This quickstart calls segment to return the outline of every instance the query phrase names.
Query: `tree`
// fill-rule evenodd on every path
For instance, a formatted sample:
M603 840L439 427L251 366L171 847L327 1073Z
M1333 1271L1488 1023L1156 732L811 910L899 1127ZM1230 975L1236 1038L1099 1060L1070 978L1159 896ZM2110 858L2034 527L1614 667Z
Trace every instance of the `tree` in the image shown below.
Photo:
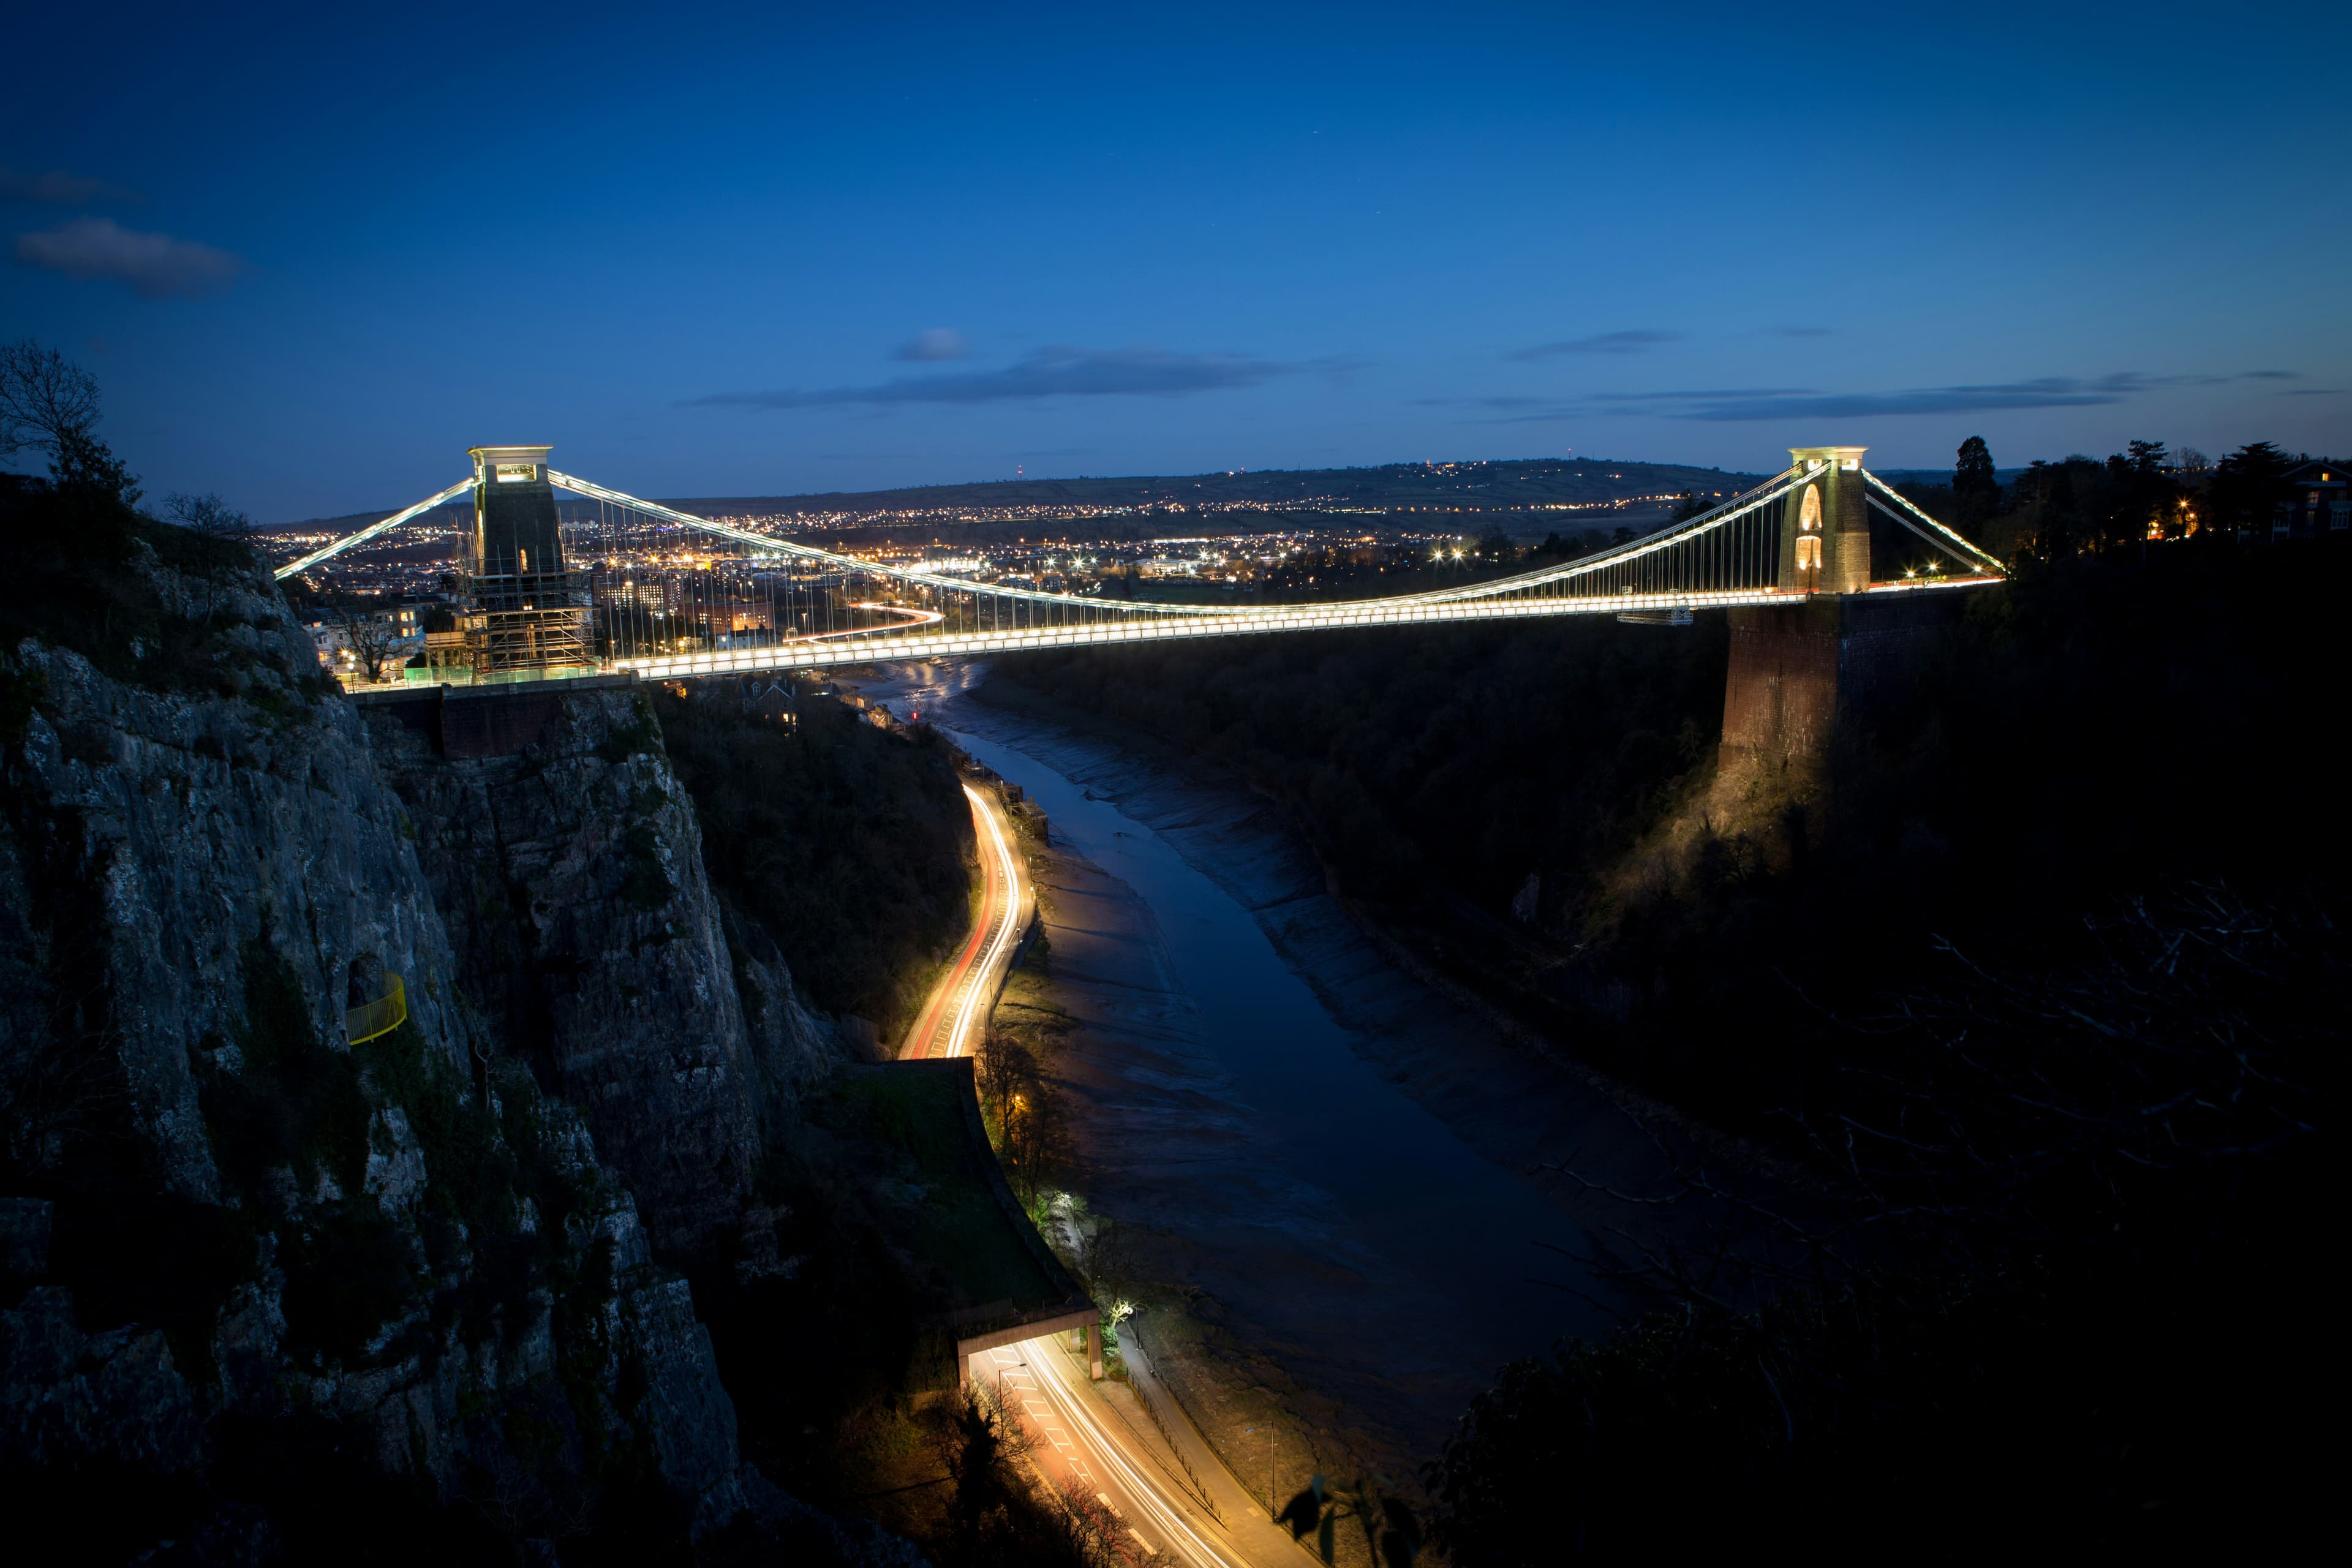
M1365 1561L1389 1568L1412 1568L1423 1547L1423 1530L1411 1505L1389 1490L1386 1477L1374 1478L1376 1484L1359 1479L1353 1490L1339 1489L1319 1473L1283 1507L1276 1522L1287 1525L1296 1540L1302 1541L1310 1531L1317 1535L1317 1549L1322 1562L1328 1565L1337 1562L1338 1525L1351 1521L1362 1536Z
M172 521L206 538L228 543L245 543L249 540L254 525L250 516L228 506L217 493L194 495L174 492L165 498L165 509Z
M94 491L129 505L140 499L135 479L94 433L100 412L99 390L93 376L28 337L0 346L0 458L12 458L27 448L48 454L54 481L61 488Z
M29 337L0 346L0 458L12 458L26 447L55 455L70 435L90 431L99 418L99 396L96 380L51 349L45 349Z
M2210 530L2224 538L2234 531L2252 531L2259 538L2267 538L2277 507L2288 497L2284 476L2290 465L2286 455L2271 442L2253 442L2225 457L2215 468L2208 496L2207 515Z
M1982 437L1971 436L1958 449L1953 486L1958 529L1973 538L1981 525L2000 511L2000 490L1994 461Z
M382 613L353 604L337 605L334 615L354 657L371 683L382 680L383 669L391 661L397 638L393 624Z

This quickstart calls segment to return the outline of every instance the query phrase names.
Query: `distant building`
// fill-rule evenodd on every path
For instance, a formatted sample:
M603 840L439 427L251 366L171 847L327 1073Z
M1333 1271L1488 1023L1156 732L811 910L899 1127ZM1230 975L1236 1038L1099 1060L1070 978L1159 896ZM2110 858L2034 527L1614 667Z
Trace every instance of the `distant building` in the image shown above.
M2314 538L2352 531L2352 488L2347 488L2347 465L2325 458L2294 468L2284 478L2290 494L2274 510L2272 535L2274 540Z

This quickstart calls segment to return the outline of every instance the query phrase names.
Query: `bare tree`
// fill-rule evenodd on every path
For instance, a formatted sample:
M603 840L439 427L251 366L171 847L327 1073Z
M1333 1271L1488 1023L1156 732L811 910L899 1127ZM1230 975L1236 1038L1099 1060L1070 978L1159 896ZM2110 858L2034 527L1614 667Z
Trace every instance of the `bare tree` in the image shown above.
M393 661L397 637L391 622L381 614L354 605L337 605L334 614L348 645L371 684L382 680L384 667Z
M99 417L99 393L95 378L29 337L0 345L0 458L10 458L29 447L56 458L77 442L88 442Z
M218 493L194 495L174 492L165 498L165 508L173 521L206 538L226 542L241 543L248 542L254 527L250 515L228 506Z
M62 486L95 489L131 507L141 498L137 480L95 434L100 405L95 378L34 340L27 338L0 345L0 459L12 458L27 447L47 453L53 477Z

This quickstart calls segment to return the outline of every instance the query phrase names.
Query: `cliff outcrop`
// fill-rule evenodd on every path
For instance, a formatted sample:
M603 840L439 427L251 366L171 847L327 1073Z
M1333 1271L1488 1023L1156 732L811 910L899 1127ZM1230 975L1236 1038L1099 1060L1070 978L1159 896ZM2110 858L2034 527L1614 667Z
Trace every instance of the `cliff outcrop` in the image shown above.
M525 704L536 719L507 755L461 756L414 703L369 710L374 751L407 811L419 864L449 930L460 988L480 1005L493 1049L530 1064L543 1088L581 1110L604 1153L625 1176L643 1208L658 1253L683 1259L707 1255L715 1234L738 1217L761 1146L787 1128L800 1085L827 1064L826 1033L806 1012L773 945L737 922L735 944L705 874L702 836L692 802L671 769L647 699L626 688L448 701Z
M238 552L191 566L135 540L115 596L163 633L129 637L127 657L29 637L0 655L0 1476L18 1518L72 1519L91 1555L134 1555L168 1538L201 1561L308 1555L364 1532L442 1557L535 1538L680 1539L719 1526L889 1556L790 1502L739 1462L734 1414L684 1279L655 1261L656 1247L710 1225L742 1188L761 1110L778 1091L753 1068L719 916L701 881L692 819L656 752L614 751L628 715L589 703L522 775L494 780L396 768L422 812L386 782L358 710L325 689L276 588ZM404 982L406 1022L352 1045L343 1011L384 994L389 975ZM650 1239L628 1184L641 1180L656 1226ZM781 973L767 1008L796 1009Z

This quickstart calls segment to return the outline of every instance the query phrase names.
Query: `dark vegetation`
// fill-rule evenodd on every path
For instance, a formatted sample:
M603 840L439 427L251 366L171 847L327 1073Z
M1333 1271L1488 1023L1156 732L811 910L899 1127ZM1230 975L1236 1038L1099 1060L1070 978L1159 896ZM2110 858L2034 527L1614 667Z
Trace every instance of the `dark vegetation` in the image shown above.
M1682 777L1706 758L1720 717L1725 636L1718 621L1673 634L1572 619L1506 627L1439 628L1427 633L1308 636L1034 656L997 667L990 689L1024 689L1236 769L1285 801L1348 892L1402 919L1426 921L1459 905L1466 917L1505 907L1530 870L1585 880L1629 847Z
M974 852L970 813L948 752L929 730L886 733L833 698L803 698L791 726L761 719L729 696L714 693L687 699L664 692L655 704L672 766L691 794L702 828L706 868L720 896L767 930L797 979L823 1008L872 1019L891 1037L910 1020L936 963L970 923L968 865Z
M1024 1465L1021 1434L991 1402L966 1398L954 1386L949 1310L1036 1295L1045 1279L989 1193L954 1094L971 1092L954 1077L870 1067L846 1068L803 1107L805 1120L789 1144L772 1147L762 1169L759 1208L719 1261L693 1278L698 1310L710 1328L722 1374L737 1405L745 1456L795 1496L844 1514L865 1515L917 1542L940 1568L1110 1568L1102 1540L1117 1534L1089 1497L1049 1500Z
M2191 889L2083 923L2086 956L2067 964L1982 965L1949 949L1925 982L1831 1025L1855 1047L1818 1109L1790 1121L1833 1184L1836 1215L1775 1228L1789 1248L1781 1289L1757 1309L1687 1276L1665 1283L1684 1302L1612 1337L1515 1366L1471 1410L1433 1471L1439 1537L1462 1564L1548 1562L1565 1542L1598 1560L1774 1544L1781 1552L1981 1561L2032 1539L2038 1555L2273 1556L2315 1522L2326 1449L2309 1436L2300 1372L2325 1342L2326 1264L2311 1247L2336 1179L2325 1098L2352 1012L2352 959L2333 894L2252 908L2224 889ZM1551 1519L1523 1499L1561 1498Z
M2344 1041L2343 846L2321 734L2342 700L2332 605L2352 565L2343 538L2263 543L2286 459L2259 446L2185 477L2149 445L2110 461L2040 465L1988 493L1989 453L1925 500L2013 558L2016 575L1922 645L1909 689L1846 726L1818 776L1730 793L1716 754L1725 658L1721 630L1559 625L1051 654L999 668L1000 700L1053 702L1234 768L1281 799L1361 913L1417 963L1565 1048L1773 1152L1826 1209L1800 1226L1736 1198L1721 1170L1685 1195L1774 1245L1712 1279L1655 1257L1631 1271L1673 1310L1505 1374L1432 1472L1438 1538L1465 1567L1682 1546L1976 1557L2026 1538L2105 1551L2255 1542L2308 1514L2317 1484L2295 1434L2294 1369L2317 1351L2314 1252L2331 1163L2321 1088Z

